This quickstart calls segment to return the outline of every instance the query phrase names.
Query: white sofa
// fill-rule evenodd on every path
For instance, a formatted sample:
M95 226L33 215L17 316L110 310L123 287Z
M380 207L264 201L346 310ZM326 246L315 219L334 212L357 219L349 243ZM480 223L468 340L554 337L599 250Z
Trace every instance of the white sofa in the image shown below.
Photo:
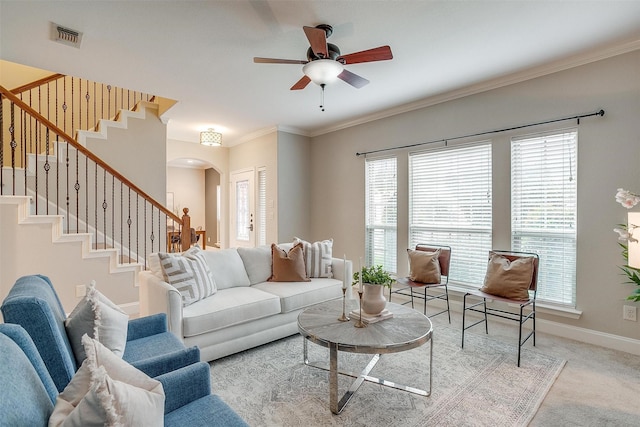
M318 303L342 297L343 280L347 278L347 298L351 297L352 262L332 257L332 278L313 278L308 282L272 282L266 281L271 275L271 250L268 245L255 248L235 248L216 250L208 250L203 252L216 284L217 292L209 297L183 307L181 295L173 286L163 280L156 254L149 256L150 270L139 273L140 309L142 316L163 312L167 314L169 330L182 339L187 347L196 345L200 348L202 361L210 361L298 333L297 322L298 314L305 308ZM290 248L291 244L282 244L281 247Z

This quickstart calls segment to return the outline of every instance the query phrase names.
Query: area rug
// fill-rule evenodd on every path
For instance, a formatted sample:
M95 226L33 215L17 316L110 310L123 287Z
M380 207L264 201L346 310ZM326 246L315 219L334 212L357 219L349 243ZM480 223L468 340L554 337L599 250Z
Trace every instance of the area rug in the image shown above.
M521 367L516 366L516 343L505 343L484 334L466 334L464 350L460 348L460 331L448 326L437 326L433 338L433 385L431 397L424 397L365 381L339 416L332 414L329 408L328 372L303 364L302 337L294 336L211 362L212 389L252 426L428 426L527 426L566 362L537 351L529 343L523 349ZM370 375L398 383L424 389L428 388L428 344L410 351L383 355ZM340 352L339 365L341 370L360 372L372 356ZM309 360L327 363L329 356L326 348L309 342ZM340 375L339 396L346 391L353 379Z

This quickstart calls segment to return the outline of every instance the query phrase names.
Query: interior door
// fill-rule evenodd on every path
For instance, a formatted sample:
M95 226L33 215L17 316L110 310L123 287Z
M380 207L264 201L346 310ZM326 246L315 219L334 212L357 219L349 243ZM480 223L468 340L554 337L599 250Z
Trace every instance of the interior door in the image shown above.
M254 179L255 173L253 169L244 171L235 172L231 174L231 189L230 193L231 201L231 247L255 247L256 226L255 221L255 196Z

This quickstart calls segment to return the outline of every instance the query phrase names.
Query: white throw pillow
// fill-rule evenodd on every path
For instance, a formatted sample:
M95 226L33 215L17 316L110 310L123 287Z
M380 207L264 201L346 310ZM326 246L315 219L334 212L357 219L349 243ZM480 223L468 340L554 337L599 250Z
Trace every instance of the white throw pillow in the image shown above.
M84 334L96 339L118 356L122 357L124 353L127 337L129 316L95 288L95 281L91 281L85 296L76 306L65 321L65 328L78 365L82 363L86 357L81 340Z
M250 281L251 285L264 282L268 280L272 273L272 260L271 247L264 245L253 248L248 248L238 247L237 250L241 258Z
M304 258L308 276L310 278L333 278L332 267L332 248L333 240L331 239L310 243L296 237L295 236L293 244L294 245L300 242L303 244Z
M176 288L182 296L183 306L186 306L212 295L217 291L216 284L211 271L203 255L203 251L199 247L195 246L181 254L163 253L158 254L163 275L164 280Z
M66 426L162 426L164 421L164 391L161 383L145 374L119 358L97 341L84 335L82 340L87 357L80 368L62 392L58 395L54 409L49 420L49 427Z

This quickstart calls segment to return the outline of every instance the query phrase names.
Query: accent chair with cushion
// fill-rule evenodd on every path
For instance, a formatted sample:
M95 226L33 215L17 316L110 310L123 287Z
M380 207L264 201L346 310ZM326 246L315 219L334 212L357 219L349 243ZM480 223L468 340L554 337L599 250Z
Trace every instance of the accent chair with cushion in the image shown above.
M390 290L389 300L393 294L409 296L412 307L414 309L414 298L424 299L424 314L427 315L427 302L438 299L445 301L447 308L430 315L431 317L447 312L449 324L451 321L448 292L448 283L451 255L451 247L431 244L417 244L415 250L407 249L410 267L410 276L396 279L397 287ZM428 293L436 288L435 292ZM406 301L402 305L410 303ZM424 292L419 292L420 288Z
M74 346L74 340L79 346L80 332L72 333L65 324L69 322L52 284L48 277L40 275L32 275L19 278L10 291L0 308L5 322L21 325L31 337L41 355L58 391L63 391L83 361L78 359L77 350ZM123 313L119 313L117 307L98 301L103 309L102 317L118 316L122 331L106 331L103 335L119 336L121 352L111 349L123 359L148 375L154 377L200 361L200 353L197 347L186 348L176 336L167 330L167 315L161 314L135 319L121 321ZM112 329L116 322L104 320L105 326ZM79 311L79 306L70 316ZM88 326L80 324L79 328Z
M40 354L30 336L21 326L12 324L0 324L0 389L0 427L45 427L51 422L58 426L60 419L67 425L86 425L86 419L80 420L72 414L65 418L61 413L94 409L93 416L101 415L103 401L91 404L85 401L86 395L76 397L76 401L68 403L61 398ZM130 399L131 387L125 377L118 380L106 379L112 387L107 391L112 398L119 397L121 404L116 398L114 412L102 414L106 417L115 415L127 419L126 414L137 412L139 417L146 420L146 412L159 410L165 426L248 426L225 402L211 392L209 366L202 361L147 380L151 385L160 383L163 387L155 386L163 395L149 409L150 401ZM69 394L80 391L82 387L75 387L65 391ZM99 390L97 384L93 383L89 386L93 393ZM133 368L127 366L124 372L130 375ZM102 373L106 368L100 365L97 372ZM124 395L113 396L123 389ZM138 370L135 376L144 377ZM116 362L127 364L116 357ZM157 404L163 404L164 408L157 408ZM79 402L86 402L81 408ZM76 383L83 378L75 378ZM111 373L115 377L119 373Z
M461 345L464 349L464 338L466 330L481 323L485 323L485 333L488 333L487 314L518 322L519 328L517 366L520 367L521 352L522 346L531 336L535 347L535 335L536 297L539 261L539 257L536 253L492 250L489 254L487 269L483 285L480 289L467 291L463 298L462 340ZM487 300L505 304L513 304L519 308L518 313L487 305ZM466 319L467 310L482 313L482 318L467 326ZM531 319L531 330L523 339L523 325ZM474 299L474 302L467 303L467 299Z

